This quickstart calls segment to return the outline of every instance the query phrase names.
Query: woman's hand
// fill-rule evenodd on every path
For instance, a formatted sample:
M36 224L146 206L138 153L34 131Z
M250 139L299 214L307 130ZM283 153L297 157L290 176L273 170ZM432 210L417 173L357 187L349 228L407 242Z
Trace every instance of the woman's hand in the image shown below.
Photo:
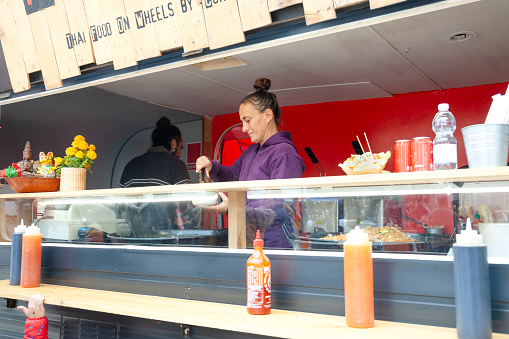
M205 156L200 156L196 161L196 173L199 173L201 169L205 169L206 174L208 179L210 180L210 178L209 173L212 168L212 163L209 159L209 158Z
M28 318L40 318L45 317L45 309L43 304L45 299L44 295L39 294L35 294L30 297L28 305L28 308L21 306L17 307L17 309L23 311Z
M198 206L200 207L211 212L217 213L220 214L226 214L228 210L228 198L224 193L220 192L219 193L220 197L221 195L222 201L220 204L211 206Z

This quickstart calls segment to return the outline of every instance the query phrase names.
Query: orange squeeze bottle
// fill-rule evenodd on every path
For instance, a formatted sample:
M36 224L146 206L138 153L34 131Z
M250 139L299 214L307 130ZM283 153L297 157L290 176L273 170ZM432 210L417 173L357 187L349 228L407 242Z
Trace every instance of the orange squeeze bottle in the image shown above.
M270 261L263 252L264 241L261 239L259 230L257 229L256 238L253 242L254 252L247 262L247 275L246 279L247 285L247 310L249 314L256 315L263 315L271 313L271 270Z
M21 276L20 277L20 286L24 288L36 287L40 286L41 261L42 249L42 235L39 228L33 224L28 226L23 236L22 251Z
M347 326L357 328L368 328L374 326L374 298L373 275L372 244L368 238L368 234L356 225L355 229L348 233L346 242L344 242L344 283L345 305L345 318Z

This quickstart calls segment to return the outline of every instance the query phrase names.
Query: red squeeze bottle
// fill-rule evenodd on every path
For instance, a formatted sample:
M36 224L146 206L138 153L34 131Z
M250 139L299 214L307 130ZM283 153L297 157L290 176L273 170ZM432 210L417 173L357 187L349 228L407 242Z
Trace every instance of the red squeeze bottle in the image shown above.
M264 242L261 238L259 229L258 231L257 229L256 238L253 242L254 252L247 262L247 276L246 280L247 284L247 310L249 314L256 315L263 315L271 313L271 270L270 261L263 252L263 248Z
M345 318L347 326L355 328L368 328L374 326L374 296L373 273L372 250L372 244L368 239L368 234L357 226L347 234L347 240L343 243L344 251L344 283L345 305Z
M33 224L27 227L24 235L23 233L22 252L21 272L20 281L20 287L25 288L36 287L40 286L41 261L42 249L42 235L39 228Z

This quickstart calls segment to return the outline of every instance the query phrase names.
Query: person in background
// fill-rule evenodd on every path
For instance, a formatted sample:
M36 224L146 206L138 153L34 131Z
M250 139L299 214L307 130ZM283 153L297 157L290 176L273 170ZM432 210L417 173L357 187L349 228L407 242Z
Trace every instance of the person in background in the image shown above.
M124 188L129 187L187 184L191 183L186 165L180 158L183 145L183 139L179 128L172 124L168 118L162 117L157 121L156 126L151 135L152 145L145 153L129 161L122 173L119 186ZM136 237L146 236L148 232L175 228L184 228L178 213L178 204L143 203L145 204L131 204L126 207L125 216L126 220L130 225Z
M165 185L188 184L190 180L186 165L180 158L183 145L183 139L179 128L172 124L168 118L162 117L157 121L156 126L151 136L152 142L152 146L144 154L134 158L124 168L120 181L120 187L137 187L144 186Z
M255 92L248 95L242 100L239 110L239 115L243 125L242 131L248 134L253 143L241 155L231 167L224 166L203 156L196 160L196 172L205 169L207 176L215 181L233 181L301 178L305 168L304 163L292 141L291 134L286 131L277 131L281 115L281 111L275 94L269 92L271 81L265 78L258 78L254 83ZM286 227L291 223L291 209L282 199L266 199L268 200L248 201L246 206L247 240L248 246L258 228L264 233L265 247L291 247L286 235L295 231ZM224 194L220 193L222 200L220 204L204 208L217 213L226 213L228 208L228 198Z
M27 317L25 325L24 339L48 339L48 321L45 316L44 299L44 295L38 294L34 294L29 298L28 308L23 306L16 307L17 309L23 311Z

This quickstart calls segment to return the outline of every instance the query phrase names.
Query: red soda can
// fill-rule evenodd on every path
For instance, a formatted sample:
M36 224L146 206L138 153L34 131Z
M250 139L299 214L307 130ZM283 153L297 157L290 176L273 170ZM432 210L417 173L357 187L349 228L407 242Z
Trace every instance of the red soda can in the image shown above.
M412 169L411 154L411 150L412 140L398 140L395 142L394 149L395 172L412 172L413 168Z
M412 165L413 171L433 171L433 144L432 140L428 137L417 137L412 139Z

